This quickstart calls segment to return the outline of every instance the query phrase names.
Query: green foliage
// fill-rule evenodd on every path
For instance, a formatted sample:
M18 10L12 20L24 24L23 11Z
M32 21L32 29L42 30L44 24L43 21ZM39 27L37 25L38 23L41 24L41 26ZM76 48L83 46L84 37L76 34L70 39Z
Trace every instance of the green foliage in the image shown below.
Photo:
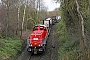
M8 59L10 59L10 57L15 56L20 50L21 52L21 41L20 40L16 40L8 39L9 40L5 39L0 39L0 56L1 60Z
M75 0L65 0L64 2L61 0L62 2L61 3L61 7L60 12L62 16L63 20L64 21L60 21L59 25L58 23L58 27L57 31L58 29L57 34L59 35L58 39L59 41L58 45L59 45L58 55L59 53L58 57L59 59L57 60L82 60L82 52L80 50L81 46L80 48L80 42L78 34L77 27L75 27L77 23L74 22L76 21L75 18L79 19L80 20L76 20L81 23L80 15L79 17L76 7L77 9L76 5ZM89 18L90 14L90 9L88 1L89 3L90 1L90 0L85 1L87 0L84 0L80 1L82 0L77 0L79 4L80 9L79 7L80 12L82 15L84 20L85 34L87 41L86 40L87 44L86 44L88 47L88 51L84 52L87 53L89 60L90 60L90 40L89 42L90 38L90 27L89 29L90 25L90 16ZM84 49L86 49L85 47Z
M59 41L58 46L59 46L58 55L59 53L58 57L59 59L57 60L64 60L62 59L69 60L75 60L79 59L75 57L78 57L78 54L77 54L79 46L79 41L77 40L73 40L69 38L65 29L65 25L63 21L60 21L60 22L57 27L58 27L57 31L58 30L57 32L58 36L58 43Z
M79 60L81 58L81 54L80 51L74 50L70 50L72 51L66 52L60 51L59 53L63 52L62 53L62 54L60 58L58 59L61 60ZM63 51L63 48L62 49Z
M78 54L77 54L79 46L79 42L78 39L74 40L75 39L72 40L68 35L69 32L67 32L66 27L65 20L64 22L65 18L62 17L62 19L57 26L57 30L58 42L58 48L59 46L58 55L58 60L73 60L77 59L75 60L79 59L75 57L78 57Z

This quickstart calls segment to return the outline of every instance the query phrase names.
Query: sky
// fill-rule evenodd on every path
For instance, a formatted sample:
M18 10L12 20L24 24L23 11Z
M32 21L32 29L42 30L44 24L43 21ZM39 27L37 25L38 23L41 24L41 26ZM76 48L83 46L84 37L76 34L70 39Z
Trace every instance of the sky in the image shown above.
M46 7L48 7L47 11L52 11L56 8L60 7L60 4L59 3L55 4L57 3L52 0L43 0L45 4Z

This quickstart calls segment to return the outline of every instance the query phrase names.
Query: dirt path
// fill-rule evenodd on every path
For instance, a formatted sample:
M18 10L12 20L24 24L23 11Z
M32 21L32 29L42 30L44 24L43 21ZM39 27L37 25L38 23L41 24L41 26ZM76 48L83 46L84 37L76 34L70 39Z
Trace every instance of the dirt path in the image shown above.
M58 60L58 54L57 41L55 33L56 31L56 24L52 26L51 30L50 35L47 42L46 51L44 53L36 55L32 55L28 52L27 51L25 47L25 49L22 53L17 59L18 60Z

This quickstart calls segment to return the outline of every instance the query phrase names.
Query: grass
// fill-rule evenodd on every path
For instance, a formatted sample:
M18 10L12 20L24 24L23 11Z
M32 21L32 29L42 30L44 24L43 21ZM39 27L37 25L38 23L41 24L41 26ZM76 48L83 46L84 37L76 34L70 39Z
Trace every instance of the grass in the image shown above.
M12 40L11 38L7 39L3 39L5 38L1 39L0 40L0 59L2 60L7 59L7 60L14 56L20 51L21 51L21 47L22 45L20 40ZM14 59L15 59L15 58L14 57Z

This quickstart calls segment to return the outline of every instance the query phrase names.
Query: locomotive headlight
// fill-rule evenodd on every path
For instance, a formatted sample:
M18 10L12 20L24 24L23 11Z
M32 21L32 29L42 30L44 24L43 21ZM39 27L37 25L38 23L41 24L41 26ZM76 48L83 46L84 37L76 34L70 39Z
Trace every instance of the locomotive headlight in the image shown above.
M31 45L32 47L32 44Z
M42 46L40 44L37 46Z
M42 46L42 44L37 45L40 46Z
M29 46L32 46L32 44L29 44Z
M32 47L32 44L31 45Z

